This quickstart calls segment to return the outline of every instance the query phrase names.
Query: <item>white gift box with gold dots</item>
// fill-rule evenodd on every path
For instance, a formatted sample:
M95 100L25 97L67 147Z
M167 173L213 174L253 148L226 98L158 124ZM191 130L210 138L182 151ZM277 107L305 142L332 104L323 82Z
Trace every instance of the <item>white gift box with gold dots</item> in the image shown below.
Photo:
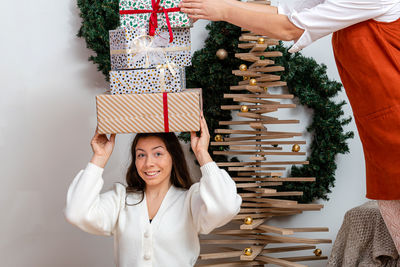
M111 66L112 70L148 68L152 68L159 64L173 63L180 67L191 66L191 51L190 28L182 28L172 29L173 37L173 42L169 43L169 34L168 29L164 29L158 28L154 36L147 35L148 29L144 28L134 28L130 27L124 28L121 27L114 30L109 31L110 43L110 52Z
M139 94L165 92L179 92L185 89L186 83L185 72L185 68L169 68L165 65L160 65L158 68L146 69L126 70L110 71L110 90L112 94Z

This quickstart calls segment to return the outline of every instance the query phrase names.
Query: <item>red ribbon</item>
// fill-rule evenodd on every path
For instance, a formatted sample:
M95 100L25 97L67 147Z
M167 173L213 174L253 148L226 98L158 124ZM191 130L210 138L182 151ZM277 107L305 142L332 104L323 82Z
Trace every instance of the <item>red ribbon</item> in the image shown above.
M163 106L164 122L164 130L165 132L169 132L169 126L168 109L168 97L166 92L164 92L163 95Z
M166 18L166 22L168 27L170 38L170 42L174 41L173 40L173 35L168 14L170 12L179 12L180 8L177 7L173 8L165 8L159 5L161 0L152 0L152 10L121 10L118 12L122 15L130 14L151 13L150 19L149 22L149 35L154 37L156 28L158 27L157 16L158 13L164 13Z

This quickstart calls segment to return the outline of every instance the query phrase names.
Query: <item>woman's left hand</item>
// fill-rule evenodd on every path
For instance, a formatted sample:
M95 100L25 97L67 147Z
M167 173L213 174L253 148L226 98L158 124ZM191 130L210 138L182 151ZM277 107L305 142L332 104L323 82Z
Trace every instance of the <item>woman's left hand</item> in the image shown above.
M200 165L201 166L202 166L207 163L212 161L212 159L208 152L208 148L210 140L210 136L207 124L203 114L201 114L200 123L200 137L196 136L196 132L191 132L191 147Z

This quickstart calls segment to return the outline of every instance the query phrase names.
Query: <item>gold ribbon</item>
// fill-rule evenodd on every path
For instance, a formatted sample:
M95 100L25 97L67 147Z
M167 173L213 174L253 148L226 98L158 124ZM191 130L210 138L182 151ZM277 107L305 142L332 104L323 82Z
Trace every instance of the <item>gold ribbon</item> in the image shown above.
M177 66L175 63L171 62L167 62L166 64L160 64L155 67L160 71L160 82L161 92L165 92L166 88L166 80L165 82L166 74L166 70L169 70L174 77L177 75L176 68L177 70Z

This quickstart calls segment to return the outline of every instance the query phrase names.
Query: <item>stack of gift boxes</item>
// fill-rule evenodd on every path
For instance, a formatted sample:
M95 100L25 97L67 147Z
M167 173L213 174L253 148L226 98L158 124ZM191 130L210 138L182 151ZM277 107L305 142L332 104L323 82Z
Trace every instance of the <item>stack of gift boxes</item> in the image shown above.
M177 8L180 0L120 0L119 8L121 27L110 31L110 53L111 61L110 82L110 92L97 96L97 109L98 129L99 133L121 133L198 131L201 106L201 90L185 89L185 67L191 65L191 47L190 34L191 20Z

